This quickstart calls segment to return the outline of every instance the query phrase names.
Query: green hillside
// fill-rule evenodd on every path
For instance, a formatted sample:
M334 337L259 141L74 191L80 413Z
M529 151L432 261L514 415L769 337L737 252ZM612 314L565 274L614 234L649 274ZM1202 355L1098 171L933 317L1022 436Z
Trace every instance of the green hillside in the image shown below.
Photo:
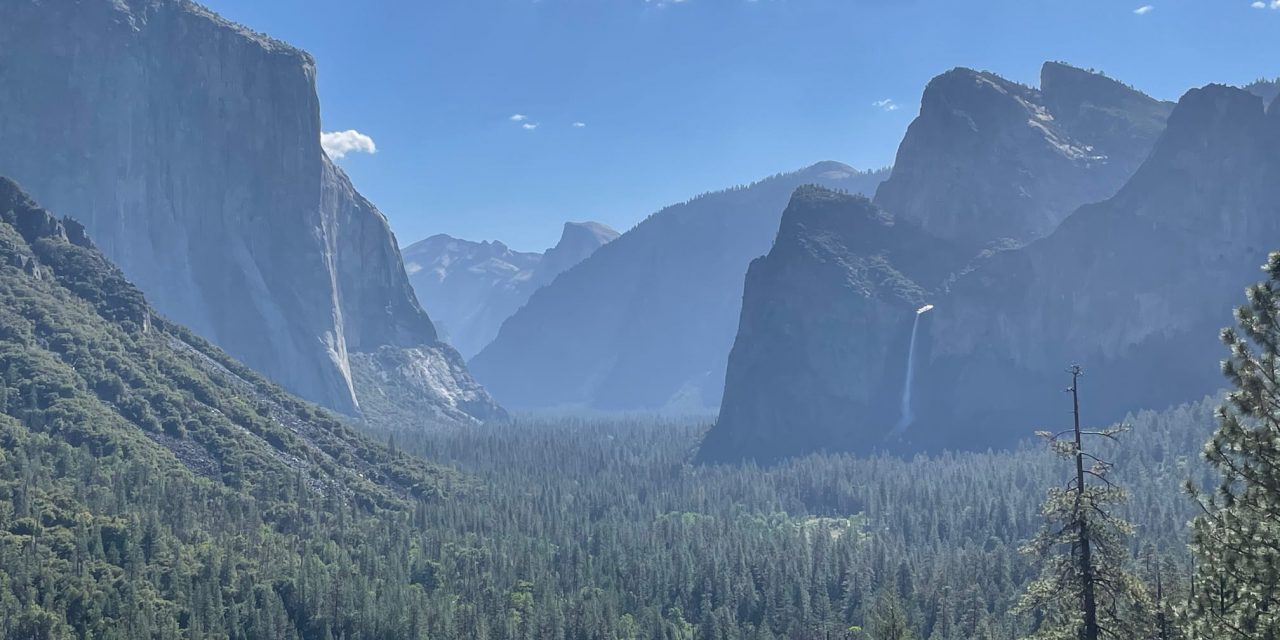
M141 294L98 252L75 221L59 220L32 203L13 182L0 178L0 501L0 638L83 637L294 637L284 630L314 631L314 636L404 637L424 589L415 583L408 520L413 512L467 487L461 476L391 450L355 433L327 413L287 395L190 332L155 315ZM392 615L371 616L374 602L391 607Z

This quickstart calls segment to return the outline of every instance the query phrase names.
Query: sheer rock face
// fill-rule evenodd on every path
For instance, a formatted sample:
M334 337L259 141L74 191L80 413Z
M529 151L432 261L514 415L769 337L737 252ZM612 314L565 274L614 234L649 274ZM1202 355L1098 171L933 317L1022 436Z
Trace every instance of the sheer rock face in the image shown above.
M350 413L358 410L348 366L348 352L435 344L435 330L415 299L384 216L356 192L344 174L328 160L320 146L320 117L313 61L306 53L229 23L197 5L179 0L21 0L7 4L0 34L0 172L17 178L42 202L83 222L101 249L145 292L161 312L194 329L249 365L307 399Z
M1079 206L1109 198L1139 166L1163 129L1171 104L1158 101L1103 76L1057 63L1048 63L1043 66L1040 90L1024 86L988 73L959 68L931 80L924 93L919 114L900 145L893 172L877 192L876 203L897 216L916 222L933 235L980 247L1002 238L1023 242L1046 235Z
M801 184L816 183L853 192L870 193L884 176L883 172L860 172L836 162L824 162L795 173L776 176L746 187L704 195L657 212L533 294L528 303L504 323L496 339L470 362L474 374L506 406L516 408L586 407L604 410L636 410L699 413L716 410L722 394L725 368L742 304L742 277L751 261L769 250L790 194Z
M403 252L407 271L420 300L430 313L445 339L467 358L475 355L496 336L503 322L525 304L534 292L617 237L619 233L604 225L593 222L567 222L557 245L543 253L514 251L499 241L472 242L443 235L436 235L408 246Z
M1085 366L1090 421L1106 423L1138 408L1159 408L1210 393L1222 384L1217 363L1225 355L1217 341L1217 330L1232 323L1231 311L1246 286L1257 280L1267 252L1280 246L1280 184L1273 178L1280 169L1280 119L1266 116L1261 99L1238 89L1213 85L1184 95L1169 120L1169 127L1138 172L1112 199L1080 208L1051 235L1020 250L999 254L952 287L947 306L941 303L932 328L933 360L927 376L938 404L989 440L1007 438L1008 429L1061 424L1060 414L1053 411L1063 367L1074 361ZM932 420L940 426L946 418L937 414Z
M1062 395L1065 366L1079 362L1086 370L1081 389L1088 424L1106 425L1137 409L1158 408L1203 397L1220 387L1218 329L1227 325L1245 287L1260 278L1258 268L1280 240L1280 118L1275 107L1266 113L1260 98L1239 89L1211 86L1189 92L1178 104L1148 159L1112 198L1080 208L1048 236L1015 249L986 251L970 262L916 239L917 252L891 254L884 262L927 290L932 282L942 284L922 298L899 294L912 289L860 286L850 266L864 263L867 255L853 250L837 261L815 251L782 253L788 231L786 224L772 254L753 265L719 425L708 436L702 459L775 458L824 448L859 451L888 447L907 451L1009 446L1036 430L1064 426L1068 407ZM913 392L914 420L901 438L884 439L899 418L912 307L923 301L937 306L921 318ZM848 220L882 220L886 217L815 217L809 236L850 237ZM883 237L869 246L894 247L893 240ZM929 278L912 275L926 268L936 269ZM897 276L872 278L872 282L898 282ZM938 269L954 274L939 280Z
M752 262L747 277L739 330L729 361L720 420L705 439L699 455L702 460L733 461L745 458L768 460L820 450L866 450L884 442L896 416L910 330L920 308L936 296L934 292L964 255L954 245L928 235L913 223L895 219L861 196L836 193L816 186L797 189L783 216L777 239L769 254Z

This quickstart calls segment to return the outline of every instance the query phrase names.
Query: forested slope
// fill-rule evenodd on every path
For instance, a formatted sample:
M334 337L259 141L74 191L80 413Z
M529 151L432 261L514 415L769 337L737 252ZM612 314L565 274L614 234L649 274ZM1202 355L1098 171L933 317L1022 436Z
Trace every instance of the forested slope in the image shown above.
M348 429L327 413L291 397L186 330L155 315L140 293L95 249L78 223L58 219L37 207L12 182L0 179L0 508L0 636L8 638L81 637L106 638L249 637L410 637L411 617L425 605L423 591L413 585L409 518L415 505L437 502L463 482L457 474L391 451ZM374 615L375 604L400 603L388 614Z

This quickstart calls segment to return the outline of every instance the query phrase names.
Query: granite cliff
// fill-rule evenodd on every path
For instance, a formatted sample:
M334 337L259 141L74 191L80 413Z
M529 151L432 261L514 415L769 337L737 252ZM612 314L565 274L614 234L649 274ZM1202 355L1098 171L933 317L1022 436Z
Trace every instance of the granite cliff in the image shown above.
M6 4L0 33L0 173L13 176L46 205L82 221L99 246L149 297L161 312L194 329L262 373L305 398L350 414L359 410L348 356L389 347L448 351L415 299L386 219L322 152L314 62L307 53L222 19L198 5L180 0L20 0ZM501 411L490 401L471 418L482 419Z
M1011 82L991 73L958 68L934 78L924 90L919 116L912 122L899 148L892 175L877 189L876 203L896 216L916 222L933 235L980 247L1002 238L1021 243L1046 235L1079 206L1109 198L1139 166L1162 131L1172 105L1151 98L1110 78L1052 61L1042 66L1040 89Z
M752 267L720 421L708 436L700 455L703 460L770 459L820 449L863 451L884 448L907 451L1008 446L1036 430L1064 424L1063 368L1076 361L1085 367L1083 400L1089 424L1107 424L1138 408L1158 408L1202 397L1220 387L1218 329L1231 323L1231 311L1280 237L1280 109L1265 110L1261 98L1240 89L1214 85L1191 91L1180 100L1148 158L1114 196L1078 209L1049 235L1020 247L988 250L970 259L920 235L909 245L917 251L892 255L893 274L933 269L927 278L908 277L916 286L858 286L870 280L851 267L866 263L866 252L783 252L802 233L783 227L773 253ZM887 217L850 202L843 216L808 216L807 237L842 237L842 248L876 227L883 236ZM914 379L903 375L909 352L907 339L915 318L921 318ZM907 385L915 398L910 423L898 432ZM914 318L910 307L919 303L936 305L929 313ZM879 283L907 282L882 269ZM870 248L894 246L887 237ZM803 383L819 374L825 385Z
M752 262L747 275L738 335L729 357L724 399L716 428L705 439L702 449L704 459L777 458L823 449L840 451L873 448L884 435L847 428L850 423L892 424L897 404L878 401L887 394L896 394L904 375L898 354L906 350L913 318L935 295L955 265L964 259L963 249L929 235L912 222L895 219L862 196L836 192L816 186L798 188L783 215L777 239L768 254ZM866 329L884 327L892 330L868 340Z

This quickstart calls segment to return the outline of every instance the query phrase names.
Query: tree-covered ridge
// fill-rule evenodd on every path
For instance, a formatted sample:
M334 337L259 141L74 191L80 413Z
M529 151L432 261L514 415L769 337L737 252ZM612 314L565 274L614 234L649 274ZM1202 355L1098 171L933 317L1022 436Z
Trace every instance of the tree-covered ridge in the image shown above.
M376 568L389 548L401 548L409 558L410 514L470 483L457 474L384 447L350 430L331 415L289 396L183 328L155 316L139 292L90 244L78 224L55 218L32 203L11 181L0 180L0 483L0 637L160 637L294 637L264 632L264 624L291 628L307 637L325 637L324 632L407 634L405 620L374 618L358 601L324 610L336 598L387 598L420 602L402 608L406 616L421 609L421 587L413 587L405 560L398 561L402 574Z

